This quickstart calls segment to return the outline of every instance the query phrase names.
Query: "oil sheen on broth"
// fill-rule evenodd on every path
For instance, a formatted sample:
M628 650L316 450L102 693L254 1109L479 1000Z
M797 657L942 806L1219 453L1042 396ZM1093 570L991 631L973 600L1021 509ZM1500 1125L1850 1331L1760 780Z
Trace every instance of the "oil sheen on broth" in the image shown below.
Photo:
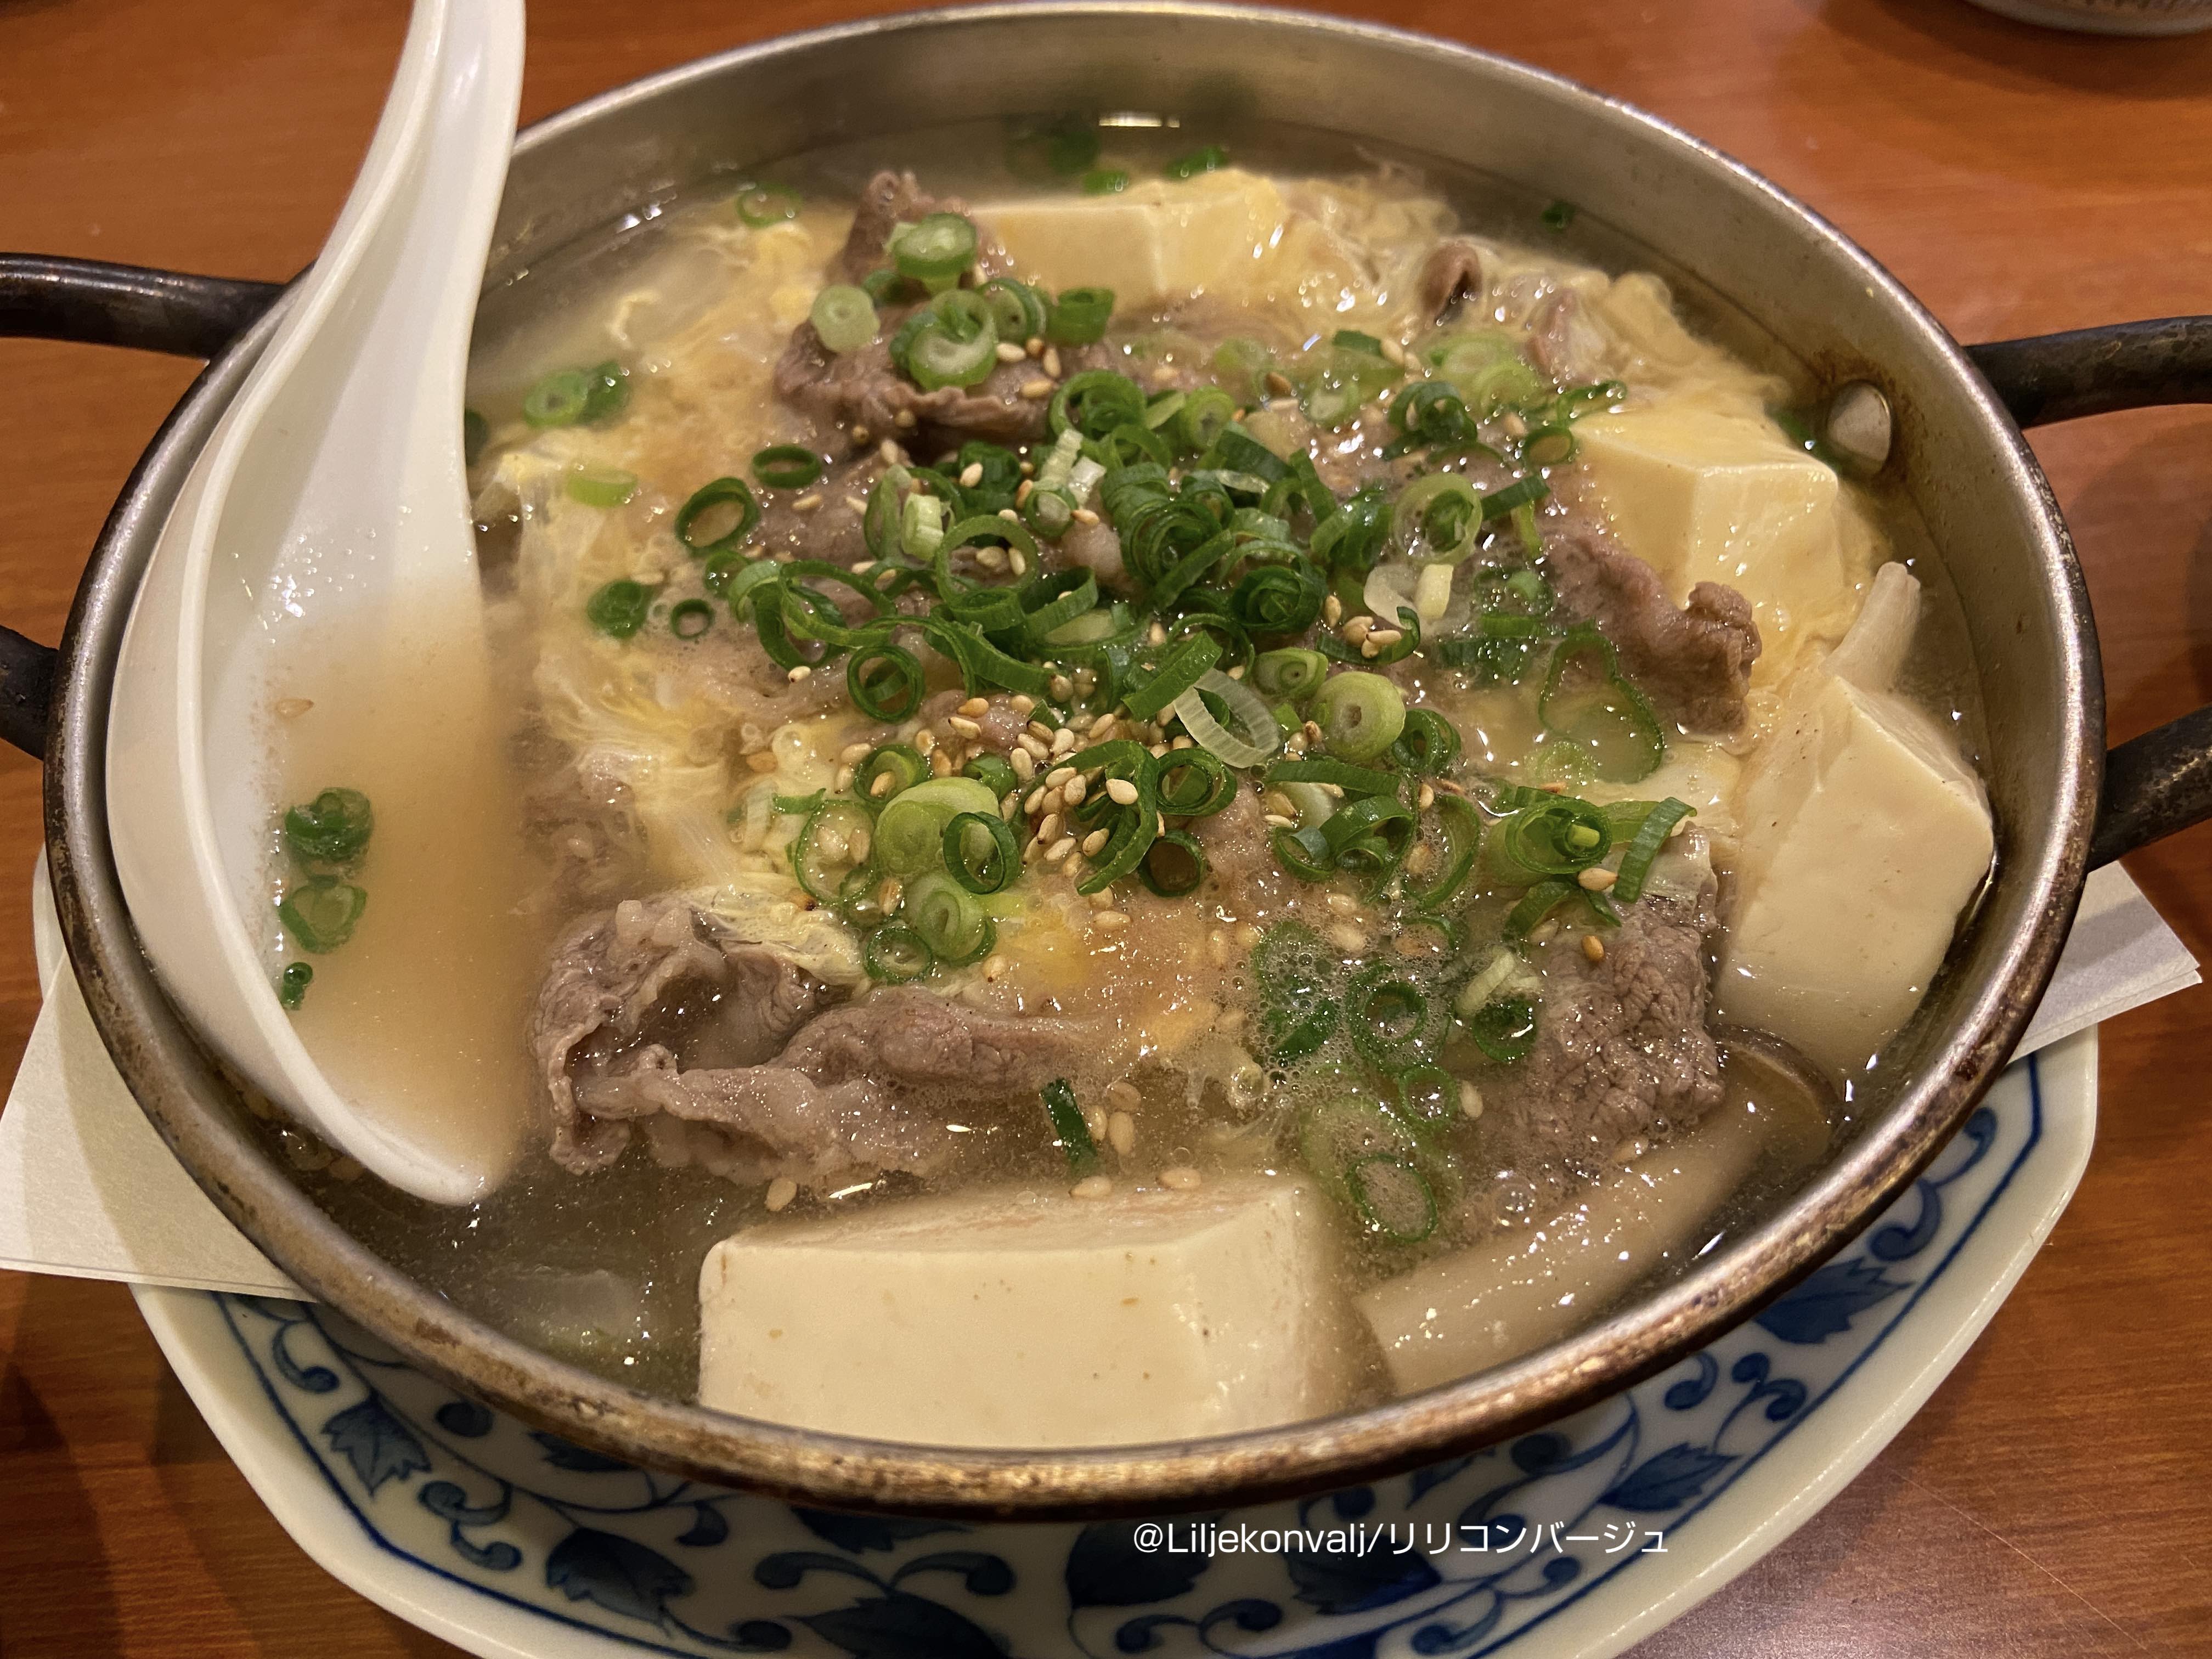
M1293 131L1202 147L1188 133L1063 125L965 130L800 159L644 211L487 297L471 380L472 478L507 702L491 796L445 833L493 849L489 931L528 983L485 1001L484 1096L527 1098L530 1150L501 1189L448 1212L381 1189L293 1137L325 1204L379 1249L495 1324L605 1372L749 1415L905 1440L1015 1445L1128 1443L1261 1426L1444 1382L1558 1339L1758 1221L1847 1134L1986 873L1992 845L1956 616L1917 521L1846 470L1789 413L1811 395L1772 342L1597 226L1453 168L1376 159ZM300 1018L318 1053L411 1016L367 1013L434 944L364 923L309 988ZM387 767L374 792L379 838L438 806ZM325 750L288 763L303 802L338 778ZM405 883L378 840L360 880Z

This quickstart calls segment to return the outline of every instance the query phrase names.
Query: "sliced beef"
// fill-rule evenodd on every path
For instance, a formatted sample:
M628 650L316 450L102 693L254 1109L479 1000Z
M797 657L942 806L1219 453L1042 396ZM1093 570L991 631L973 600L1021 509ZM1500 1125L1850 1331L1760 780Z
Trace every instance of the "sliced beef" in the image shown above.
M755 555L783 553L849 566L867 557L864 530L864 506L884 468L880 454L872 447L859 457L832 465L817 483L803 490L763 490L761 523L747 551ZM830 450L844 447L843 438L833 435L823 441Z
M1208 865L1211 891L1206 896L1242 914L1249 911L1257 897L1256 883L1280 868L1268 842L1269 829L1256 784L1240 779L1233 799L1218 812L1189 821L1184 827L1200 844Z
M1044 1083L1077 1070L1100 1038L1095 1021L992 1014L915 988L890 988L836 1006L821 982L769 949L734 938L678 894L627 902L578 927L562 942L540 993L530 1036L553 1109L555 1160L577 1174L601 1169L621 1155L639 1127L662 1163L697 1164L746 1182L787 1176L809 1185L858 1170L928 1172L954 1159L971 1140L945 1126L948 1105L968 1115L1013 1098L1031 1104Z
M600 1168L619 1156L630 1137L625 1122L581 1109L578 1096L604 1077L667 1065L678 1047L722 1065L753 1063L774 1056L821 1002L824 988L796 966L718 927L680 894L629 900L574 928L557 947L532 1017L529 1040L546 1084L553 1113L555 1159L576 1173Z
M1484 289L1480 252L1470 242L1455 237L1438 245L1425 261L1419 276L1419 293L1423 313L1441 325L1469 297L1480 297Z
M1530 353L1541 370L1558 381L1587 380L1594 377L1605 345L1604 338L1583 317L1580 295L1573 290L1564 290L1544 301L1530 320Z
M1692 732L1723 735L1736 732L1744 720L1751 668L1762 647L1750 604L1739 592L1720 584L1703 581L1692 589L1686 608L1675 608L1654 568L1616 546L1600 532L1587 528L1562 530L1547 539L1544 567L1569 613L1595 621L1616 647L1622 668L1665 716Z
M810 323L800 324L775 371L776 394L799 410L823 422L851 422L875 434L908 441L908 433L951 444L975 437L1009 445L1035 442L1046 436L1048 398L1024 396L1024 389L1047 379L1036 359L1000 363L985 380L972 386L921 390L893 363L888 341L905 313L894 309L884 313L882 338L860 350L839 355L828 350ZM1103 346L1060 349L1063 378L1091 368L1116 366L1120 354ZM913 418L902 427L902 415Z
M1481 1146L1493 1169L1532 1171L1563 1159L1580 1176L1610 1164L1617 1152L1691 1127L1718 1102L1722 1090L1717 1049L1706 1025L1710 994L1704 940L1717 924L1716 889L1709 861L1669 850L1670 879L1623 910L1622 926L1600 933L1604 957L1593 964L1581 948L1583 928L1571 924L1534 956L1545 978L1536 1046L1523 1060L1482 1078Z

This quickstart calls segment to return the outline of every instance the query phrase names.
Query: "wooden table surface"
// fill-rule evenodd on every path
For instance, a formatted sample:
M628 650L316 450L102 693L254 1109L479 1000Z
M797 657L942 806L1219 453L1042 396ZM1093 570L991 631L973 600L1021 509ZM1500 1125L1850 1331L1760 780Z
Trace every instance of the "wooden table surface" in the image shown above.
M2100 1143L2077 1199L2009 1303L1916 1420L1852 1486L1769 1559L1639 1650L1642 1657L2212 1654L2212 1302L2206 1287L2212 1143L2211 991L2192 990L2106 1027ZM1968 341L2212 307L2212 38L2138 44L2045 33L1989 18L1956 0L1378 0L1344 9L1517 55L1656 111L1762 170L1856 237ZM0 0L0 247L279 278L313 256L372 130L404 21L396 0ZM221 1453L117 1285L0 1274L0 1655L375 1656L453 1653L338 1585L292 1545ZM2138 413L2039 432L2034 443L2073 524L2101 624L2113 738L2124 738L2212 697L2212 409ZM58 637L83 556L135 455L194 372L185 362L84 348L6 341L0 361L0 619L49 642ZM851 0L655 0L648 5L532 0L526 120L647 72L750 39L878 9ZM26 885L40 835L38 769L12 750L0 756L0 1064L19 1056L37 1010ZM2200 957L2212 951L2212 832L2196 830L2130 860L2135 877Z

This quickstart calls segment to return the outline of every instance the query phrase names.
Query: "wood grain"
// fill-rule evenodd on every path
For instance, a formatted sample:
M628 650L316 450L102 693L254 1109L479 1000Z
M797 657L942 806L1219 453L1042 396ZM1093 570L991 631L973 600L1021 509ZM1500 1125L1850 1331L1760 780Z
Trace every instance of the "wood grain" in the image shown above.
M2203 1264L2212 1115L2204 1036L2212 992L2195 990L2106 1028L2100 1146L2078 1198L2011 1301L1913 1425L1833 1505L1736 1583L1638 1650L1644 1657L2212 1654L2212 1302ZM1468 6L1464 0L1377 0L1340 9L1522 56L1654 110L1759 168L1856 236L1968 340L2212 307L2212 38L2134 44L2041 33L1942 0L1552 0L1543 6ZM249 276L283 277L310 259L360 159L404 24L392 0L0 0L0 245ZM452 1653L327 1578L285 1538L200 1424L118 1286L0 1275L0 1654L381 1657ZM2128 737L2212 696L2212 410L2145 412L2039 433L2035 443L2074 526L2101 623L2113 736ZM0 441L9 508L0 538L0 617L37 637L56 638L87 549L135 454L193 371L167 360L0 342ZM813 0L769 7L700 0L627 7L532 0L526 118L722 46L884 8ZM24 885L40 836L37 769L11 752L1 758L0 1061L19 1055L37 1009ZM2197 830L2136 857L2130 868L2193 948L2212 950L2212 831Z

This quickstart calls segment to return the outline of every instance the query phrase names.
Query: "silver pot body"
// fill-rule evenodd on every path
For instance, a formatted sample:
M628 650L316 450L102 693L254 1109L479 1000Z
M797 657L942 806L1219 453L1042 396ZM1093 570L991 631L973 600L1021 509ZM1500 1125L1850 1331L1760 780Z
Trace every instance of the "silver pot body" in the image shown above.
M128 605L170 501L270 329L266 317L213 363L147 453L103 535L63 644L46 753L49 854L70 952L101 1035L149 1118L225 1212L299 1282L452 1384L579 1443L638 1462L832 1507L1043 1518L1211 1508L1336 1486L1496 1441L1650 1374L1757 1310L1844 1243L1926 1164L1970 1111L2014 1046L2054 964L2087 869L2103 757L2101 679L2085 594L2063 523L2018 428L1959 346L1898 283L1831 226L1734 161L1644 114L1527 67L1409 35L1289 12L1174 3L1032 3L887 18L738 51L627 87L538 125L519 140L488 282L494 289L545 252L668 191L799 151L932 125L947 109L977 117L1131 108L1176 113L1210 134L1237 120L1273 119L1428 152L1578 205L1723 296L1797 353L1823 382L1873 381L1896 412L1886 483L1905 492L1927 523L1956 588L1990 726L1987 777L1997 825L1996 876L1904 1042L1902 1091L1785 1210L1686 1277L1572 1339L1494 1371L1395 1403L1320 1423L1164 1447L1036 1455L913 1449L759 1424L629 1390L523 1346L470 1318L364 1250L307 1201L246 1131L243 1109L162 996L135 943L106 836L103 763L108 690Z

